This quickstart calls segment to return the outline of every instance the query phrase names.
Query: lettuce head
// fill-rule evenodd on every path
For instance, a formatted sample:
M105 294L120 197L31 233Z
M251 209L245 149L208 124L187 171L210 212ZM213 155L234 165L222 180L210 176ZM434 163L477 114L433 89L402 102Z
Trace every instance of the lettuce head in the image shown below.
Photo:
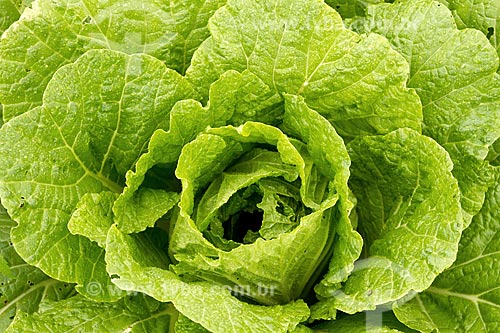
M372 0L368 1L276 0L188 0L156 1L112 0L0 1L0 330L7 332L299 332L497 332L500 326L498 265L500 130L500 88L496 23L499 4L494 1Z

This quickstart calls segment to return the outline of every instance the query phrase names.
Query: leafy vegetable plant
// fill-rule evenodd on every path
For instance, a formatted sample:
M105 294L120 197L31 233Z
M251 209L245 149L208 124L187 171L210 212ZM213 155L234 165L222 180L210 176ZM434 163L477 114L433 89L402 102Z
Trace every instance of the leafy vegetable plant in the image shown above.
M0 331L11 332L493 332L500 331L499 216L500 87L496 19L499 0L466 2L424 0L376 1L268 0L197 0L193 1L73 0L0 1L0 110Z

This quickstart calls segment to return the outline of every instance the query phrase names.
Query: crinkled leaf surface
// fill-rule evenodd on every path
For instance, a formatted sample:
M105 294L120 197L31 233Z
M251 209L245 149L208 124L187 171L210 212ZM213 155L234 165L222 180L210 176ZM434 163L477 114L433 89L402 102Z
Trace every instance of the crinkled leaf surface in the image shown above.
M474 0L458 1L452 0L450 1L438 0L446 6L452 11L457 25L459 29L470 28L477 29L484 33L490 42L497 51L497 54L500 54L500 35L498 31L500 28L499 20L500 14L500 2L496 0ZM500 144L500 140L495 143L495 147L490 147L490 154L497 158Z
M74 61L87 50L101 48L123 51L129 54L138 53L150 54L164 62L171 68L183 73L189 64L193 52L208 35L207 22L215 10L224 4L224 0L178 0L163 2L153 0L139 1L114 0L110 1L98 0L66 0L60 1L40 0L33 3L33 8L27 8L21 20L6 33L0 42L0 102L3 106L3 119L6 121L35 107L42 103L42 96L47 84L58 68Z
M161 61L146 55L129 55L111 50L91 50L73 64L66 66L57 72L46 90L43 105L12 120L0 129L0 141L4 143L0 148L0 189L4 205L18 225L12 232L12 242L23 259L40 268L50 276L66 282L77 282L79 291L99 300L118 297L104 287L99 295L89 295L85 285L95 281L104 286L110 283L105 267L103 250L86 238L70 234L67 225L77 204L86 193L98 193L102 191L121 192L125 174L141 154L153 132L157 129L168 125L168 114L175 102L192 96L192 90L179 74L166 68Z
M352 206L347 186L349 159L342 140L328 121L306 106L301 97L288 96L285 108L285 127L297 137L302 139L306 144L290 139L276 128L258 123L249 122L239 127L227 127L211 129L186 146L181 155L176 173L183 183L179 214L175 224L169 250L180 263L173 268L178 274L192 276L228 286L239 285L249 289L248 296L264 304L286 303L307 293L333 251L337 257L330 262L330 269L335 272L331 284L344 280L361 250L361 238L353 229L348 216ZM259 236L247 243L220 233L225 240L244 244L235 244L229 249L216 243L207 241L207 234L213 233L213 221L221 217L216 214L225 205L230 205L237 192L256 185L265 192L264 184L274 178L292 183L297 181L302 204L310 210L300 218L300 223L270 238L258 228ZM223 155L234 142L273 145L277 151L255 148L236 160L224 171L215 175L199 202L192 202L197 189L206 183L204 170L218 170L219 156ZM284 213L275 207L266 205L264 200L257 207L263 210L263 220ZM252 206L244 206L231 214L239 226L249 222L238 212L246 209L252 211ZM262 287L273 290L273 294L261 294ZM284 194L275 183L275 194ZM269 222L264 220L261 227L266 228ZM224 224L227 217L217 223ZM291 262L283 258L294 258Z
M175 332L178 333L208 333L211 332L207 330L202 326L194 322L185 316L181 314L179 314L177 322L176 320L175 328Z
M395 308L395 313L400 320L412 328L425 332L496 332L500 330L500 278L498 274L500 270L500 239L498 235L500 228L500 182L497 177L496 183L487 193L484 205L481 211L473 220L469 228L465 230L462 237L456 262L447 270L438 276L431 287L407 303Z
M500 78L496 72L498 65L498 58L495 50L480 32L472 29L458 30L451 13L446 7L432 0L410 0L387 4L369 6L367 20L362 19L352 25L359 30L379 33L387 37L395 49L404 55L410 65L410 78L407 85L416 90L422 100L424 117L424 133L432 137L448 151L454 163L454 175L458 180L462 195L462 204L468 222L481 208L485 193L492 181L492 172L484 161L488 153L488 147L496 141L500 135Z
M308 105L331 120L341 135L350 136L371 133L384 133L405 126L420 131L421 119L421 104L415 92L406 88L405 83L408 77L408 64L398 53L394 51L383 37L377 35L361 36L345 28L339 14L321 0L275 0L271 1L231 0L215 13L209 23L211 35L194 54L192 64L186 75L206 99L210 84L226 71L232 69L239 71L248 70L277 92L304 96Z
M352 162L350 186L358 200L357 211L359 218L358 231L364 236L365 244L364 258L356 262L354 269L341 290L324 289L320 284L315 289L321 296L332 297L325 302L347 313L351 313L374 308L378 305L394 301L413 291L422 291L430 286L436 276L451 265L455 259L463 226L458 185L451 173L452 164L447 153L433 140L408 129L401 129L385 136L369 137L353 140L348 146Z
M171 304L163 304L142 295L131 296L117 302L105 303L93 302L79 295L68 299L56 302L46 302L39 312L31 315L21 312L16 316L11 326L7 329L5 333L25 332L29 333L48 332L87 332L120 333L128 332L139 333L163 333L172 332L178 312Z
M301 301L293 302L285 305L267 306L253 305L239 300L231 294L227 288L206 282L186 282L182 280L165 266L158 266L157 253L152 253L150 244L141 240L142 234L126 235L120 232L116 227L112 227L108 234L106 250L106 257L109 273L119 277L112 279L121 289L141 291L163 302L172 302L178 311L193 321L201 325L212 332L228 333L259 332L287 332L309 317L309 311L307 305Z
M181 101L175 105L170 114L169 131L158 129L151 138L148 148L148 152L140 157L134 170L129 171L126 176L126 187L114 205L113 210L116 216L116 221L121 231L129 233L142 231L145 226L150 226L170 208L165 205L166 196L172 196L161 189L154 189L143 185L148 172L157 165L170 165L170 172L164 171L155 178L168 182L170 178L175 180L174 168L183 146L192 140L201 132L210 126L215 127L231 124L240 124L249 119L275 124L282 118L283 109L280 96L275 93L256 76L248 71L241 73L234 71L228 71L210 87L210 99L208 104L205 108L198 102L194 100L187 100ZM179 184L172 183L165 186L175 191L180 191Z
M4 260L7 265L8 273L0 272L0 331L5 331L18 311L30 314L37 311L40 303L49 300L57 301L66 297L74 293L73 285L61 282L50 278L38 269L25 263L17 254L10 241L10 231L16 224L7 214L6 210L0 206L0 255Z
M346 153L340 139L333 128L317 113L306 105L301 97L294 96L286 96L286 109L283 127L285 131L307 143L308 151L321 172L334 182L335 189L342 199L340 203L340 213L336 218L335 225L337 237L333 245L333 256L330 260L328 273L323 277L321 284L328 287L338 287L340 282L344 281L353 268L353 261L359 257L363 241L360 235L352 229L355 221L351 221L351 212L356 201L345 184L350 175L349 167L351 167L350 158Z
M449 1L438 0L442 3L447 6L452 12L458 27L462 29L465 28L471 28L478 29L486 35L490 42L500 55L500 34L497 32L500 27L498 20L500 16L500 2L497 0L464 0L460 1L456 0L447 0Z
M18 20L25 7L24 2L26 1L20 0L0 0L0 35L13 23Z

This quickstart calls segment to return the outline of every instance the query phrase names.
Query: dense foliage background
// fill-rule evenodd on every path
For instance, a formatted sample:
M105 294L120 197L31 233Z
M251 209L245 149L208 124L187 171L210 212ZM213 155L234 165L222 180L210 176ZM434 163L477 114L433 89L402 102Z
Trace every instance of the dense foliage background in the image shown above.
M0 332L500 332L500 174L500 91L497 26L500 0L458 1L408 0L394 1L224 0L45 0L25 1L0 0L0 199Z

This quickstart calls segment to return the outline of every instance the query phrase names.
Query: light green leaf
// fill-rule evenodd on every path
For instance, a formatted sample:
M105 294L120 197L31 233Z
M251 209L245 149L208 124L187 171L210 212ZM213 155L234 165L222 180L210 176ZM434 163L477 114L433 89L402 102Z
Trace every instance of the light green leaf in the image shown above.
M11 228L15 226L15 222L11 220L4 208L0 206L0 254L4 259L10 274L6 275L0 273L0 331L4 332L11 322L18 311L25 313L32 313L38 311L40 303L49 300L59 300L68 297L74 293L73 285L51 279L38 269L25 263L17 254L10 240L10 234Z
M0 275L3 276L10 278L14 277L8 263L3 256L0 256Z
M278 237L281 234L292 231L299 223L301 218L307 214L307 209L302 205L300 205L300 196L299 198L300 189L292 184L278 179L272 180L261 179L258 186L262 192L262 201L255 206L263 212L262 225L258 232L263 239L270 239Z
M390 45L383 37L377 35L361 36L344 28L340 15L322 1L298 0L289 1L277 0L262 2L247 0L229 0L227 4L215 13L209 23L211 35L194 54L192 64L186 74L201 95L206 98L210 84L227 70L251 71L276 92L302 95L310 107L329 118L341 135L352 137L364 134L386 133L397 128L409 127L419 131L421 126L421 104L415 92L406 88L405 83L408 78L408 64Z
M81 296L77 296L57 302L46 302L43 309L36 313L30 315L20 312L15 318L11 326L7 329L6 333L24 332L28 333L49 332L79 332L84 333L88 332L117 333L131 332L136 333L164 333L173 332L173 327L178 313L172 305L160 303L150 299L146 299L141 295L128 297L118 302L108 303L93 302Z
M309 315L309 311L306 304L302 301L292 302L286 305L266 306L254 305L241 301L234 297L226 287L204 282L186 282L182 280L165 266L157 266L157 254L151 254L152 246L143 242L141 234L127 235L120 232L116 227L112 227L108 233L106 257L109 273L117 277L113 279L114 283L124 290L135 290L143 292L163 302L172 302L178 311L190 319L212 332L221 333L268 332L286 332L293 329L300 322L306 320Z
M117 193L105 191L107 192L95 193L88 193L84 194L76 206L76 210L72 214L68 223L68 228L71 233L75 235L82 235L95 242L102 248L104 248L108 231L113 223L113 219L112 206L118 195Z
M399 306L394 310L398 318L409 326L423 332L496 332L500 330L500 278L497 273L500 269L500 239L498 235L500 228L500 181L498 176L496 182L487 193L483 208L464 232L461 240L456 262L447 270L437 277L431 287L408 302Z
M180 314L177 321L175 325L175 332L178 333L211 333L202 326L192 321L184 315Z
M178 274L187 274L217 283L246 286L250 289L249 296L264 304L286 303L299 297L324 257L325 248L331 238L330 213L326 212L339 200L337 196L325 199L321 208L309 198L304 203L316 206L315 212L303 217L300 224L294 231L270 240L258 239L252 244L241 245L229 252L217 248L204 239L203 235L215 213L239 190L247 187L263 178L283 176L286 181L293 182L301 173L301 191L304 195L307 182L305 175L306 164L293 144L278 129L258 123L247 123L239 128L228 127L212 129L186 146L179 160L177 174L184 184L180 205L181 209L174 228L169 249L180 263L174 267ZM235 142L248 141L258 143L267 142L278 147L278 153L265 150L252 150L239 159L235 164L222 173L217 173L197 206L189 200L191 188L197 188L197 183L204 184L203 173L198 173L198 168L188 167L197 165L208 166L218 163L218 157L229 150L223 145L219 145L215 138L224 142ZM245 224L250 222L241 216L237 226L245 232ZM190 153L205 150L205 154L202 158ZM292 262L282 260L290 257L297 258ZM192 209L196 208L196 214L190 217ZM233 241L242 242L233 235Z
M500 2L496 0L463 0L459 1L455 0L447 0L449 1L438 0L442 3L447 6L452 12L458 27L461 29L466 28L471 28L478 29L486 35L490 42L497 51L500 55L500 35L498 32L500 25L498 21L500 17Z
M178 202L179 198L179 194L175 192L166 191L162 189L141 188L133 194L130 201L123 201L125 197L119 197L112 208L116 215L114 221L119 226L121 230L127 233L133 233L142 231L149 227L153 227L157 221L172 209Z
M348 146L352 162L350 186L358 200L357 211L359 218L358 230L363 235L365 243L364 258L356 262L354 270L340 290L325 289L318 285L315 290L323 297L331 297L324 302L347 313L373 309L378 305L394 301L414 291L422 291L430 286L435 277L451 265L455 260L460 237L464 227L461 213L459 189L456 181L451 174L452 164L447 153L433 140L408 129L401 129L385 136L369 137L353 140Z
M246 70L237 76L234 71L229 71L223 74L220 79L210 86L210 104L215 103L220 104L217 108L217 113L223 113L221 109L225 108L232 111L232 115L230 119L227 123L233 125L240 125L248 121L256 121L272 125L276 125L280 123L282 119L284 110L281 97L276 91L266 84L258 77L258 76Z
M3 118L5 122L16 116L42 104L42 96L50 79L61 66L73 62L88 49L110 49L125 52L129 54L144 53L154 56L182 74L188 66L193 52L208 36L207 22L215 10L224 4L225 0L177 0L165 2L150 0L135 2L124 0L64 0L60 1L40 0L33 3L33 8L28 8L20 21L6 33L0 42L0 104L3 104Z
M470 0L464 1L458 1L452 0L450 1L438 0L442 3L447 6L452 12L458 27L461 29L468 28L472 28L477 29L484 33L489 40L491 44L496 50L498 55L500 53L500 35L498 31L500 28L499 23L500 3L496 0L488 0L474 1ZM490 148L488 159L492 164L498 166L499 162L498 158L500 149L500 140L497 140Z
M450 12L446 7L433 0L407 0L394 3L369 6L367 18L353 23L353 27L362 32L375 32L386 36L396 50L404 56L410 65L410 78L407 85L416 90L422 100L424 117L424 134L432 137L448 151L454 163L453 175L458 179L462 195L462 204L467 222L478 212L484 199L484 194L493 180L491 171L484 161L488 153L488 147L500 137L500 79L496 72L498 65L498 56L483 34L473 29L458 30Z
M38 267L51 276L62 281L79 283L78 290L96 300L114 299L119 296L105 286L111 283L105 269L103 250L86 238L70 234L67 225L79 201L87 193L98 193L104 191L121 192L125 173L131 168L146 146L151 135L156 129L168 126L168 115L175 102L192 96L192 90L179 74L166 68L161 61L146 55L129 55L111 50L91 50L74 63L59 69L45 91L43 105L12 120L0 129L0 141L4 143L0 148L0 192L4 204L11 215L19 224L12 232L12 240L21 257L29 263ZM100 283L102 292L94 293L89 289L95 283Z
M249 122L237 128L230 126L210 129L185 146L180 157L176 173L183 183L179 213L175 222L170 244L170 251L179 263L172 268L178 274L202 279L229 286L241 286L249 290L244 295L263 304L283 304L306 295L328 262L332 252L338 251L336 258L331 261L330 269L336 273L328 278L333 285L346 278L361 250L361 238L353 229L348 216L353 206L347 186L349 162L349 157L342 140L328 121L306 106L302 98L295 96L286 96L284 123L288 131L306 143L290 139L276 128L259 123ZM305 213L289 232L281 233L274 238L264 239L249 233L259 231L262 217L267 218L268 211L258 211L263 205L261 180L266 187L268 180L274 178L291 183L299 189L300 199L296 204L303 208ZM246 146L246 144L276 146L277 151ZM197 195L197 189L206 187L199 200L193 200ZM276 186L275 193L280 193L282 186ZM221 157L234 156L221 162ZM283 258L295 258L291 262Z
M173 169L184 145L209 126L215 127L222 126L228 123L239 124L250 118L264 122L275 123L280 119L282 113L281 98L270 90L259 78L248 72L239 73L234 71L228 71L210 87L210 99L208 104L205 108L198 102L194 100L187 100L181 101L175 105L170 114L169 132L161 129L157 130L151 138L147 153L140 157L133 171L126 172L126 187L114 205L113 210L116 216L116 221L120 230L127 233L143 231L144 225L150 226L171 207L165 205L166 196L174 196L164 190L142 186L148 174L154 166L167 165L156 178L155 183L162 182L168 182L165 187L176 192L180 192L180 185L171 180L176 178ZM135 228L131 226L138 224Z
M4 31L12 24L19 19L20 16L24 9L25 5L23 0L0 0L0 37Z
M173 35L173 38L167 43L157 50L158 53L153 53L154 56L166 62L167 66L176 70L183 75L190 64L192 56L195 51L204 40L209 37L209 33L207 25L209 20L217 9L225 5L226 0L174 0L164 4L162 10L165 17L162 24L158 27L158 31L167 35Z

